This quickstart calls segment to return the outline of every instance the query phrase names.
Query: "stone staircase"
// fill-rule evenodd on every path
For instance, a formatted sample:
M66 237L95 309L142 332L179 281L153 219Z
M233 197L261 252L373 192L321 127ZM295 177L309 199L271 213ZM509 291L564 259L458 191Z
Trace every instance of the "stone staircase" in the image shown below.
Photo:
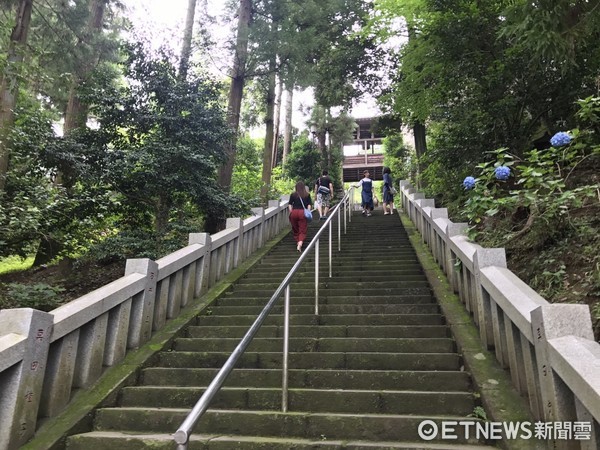
M334 257L333 278L328 278L327 239L324 234L320 248L320 316L314 316L314 256L309 257L291 287L291 313L289 371L289 412L281 413L282 305L276 307L194 431L188 447L192 449L397 449L463 449L492 448L469 439L422 441L417 432L419 423L427 419L435 421L465 419L478 403L470 389L470 375L461 369L461 360L397 215L383 216L379 210L371 218L355 215L342 242L342 253L337 252L337 224L334 224ZM299 256L290 235L258 263L237 284L196 319L174 343L141 372L137 385L121 389L117 406L96 410L93 431L68 437L67 449L175 449L171 437ZM308 230L311 237L323 222L315 221Z

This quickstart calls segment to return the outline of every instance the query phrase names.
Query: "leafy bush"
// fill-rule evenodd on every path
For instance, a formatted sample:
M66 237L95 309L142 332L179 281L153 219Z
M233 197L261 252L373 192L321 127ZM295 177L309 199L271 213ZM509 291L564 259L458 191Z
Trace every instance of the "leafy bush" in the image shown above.
M519 159L509 153L507 148L501 148L491 152L495 158L476 167L482 171L476 180L465 206L465 213L473 227L474 234L485 229L485 220L494 217L501 220L505 218L503 230L505 240L519 238L529 232L536 226L557 230L566 223L572 222L572 215L577 210L591 206L597 202L597 183L590 183L585 177L575 180L576 171L584 168L585 164L600 156L600 145L590 141L589 137L595 137L574 129L570 134L572 141L554 140L561 145L553 146L542 150L534 149L526 153L523 159ZM494 221L494 227L497 231L498 222ZM467 177L469 187L471 177Z
M261 171L262 163L260 150L255 141L249 138L242 137L238 141L232 179L232 193L245 200L251 207L259 207L262 203L260 196L260 191L262 184Z
M31 308L44 311L51 311L60 305L62 300L59 294L66 290L59 286L52 286L45 283L28 284L10 283L6 285L5 295L0 297L0 308L13 308L17 307L26 308Z
M286 162L285 170L290 178L297 181L301 180L311 188L314 182L320 173L321 157L321 153L311 141L306 136L302 136L293 142L291 151Z
M578 118L582 127L555 134L551 140L555 144L547 149L532 149L519 159L504 147L488 153L494 157L476 167L480 170L472 188L464 191L468 198L463 211L471 225L470 235L482 245L489 247L501 246L506 248L510 263L518 267L517 274L533 288L550 301L586 303L591 306L597 336L600 329L599 305L600 301L600 256L597 250L600 244L600 176L600 98L590 98L579 101L581 107ZM465 185L471 187L470 179Z

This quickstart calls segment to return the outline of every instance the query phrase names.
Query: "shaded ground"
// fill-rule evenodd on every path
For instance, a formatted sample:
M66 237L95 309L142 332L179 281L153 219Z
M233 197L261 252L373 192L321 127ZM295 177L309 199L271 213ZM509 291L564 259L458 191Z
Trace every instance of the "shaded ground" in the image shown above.
M0 275L0 307L4 308L11 307L17 307L12 299L7 298L7 292L10 288L10 283L16 283L34 286L46 285L65 290L58 293L56 298L45 299L43 294L37 299L31 299L36 305L25 305L44 310L50 310L59 305L68 302L94 290L123 276L125 268L125 261L118 261L109 264L101 265L96 263L76 264L71 267L56 265L45 267L33 268L23 271L4 274ZM45 290L41 287L28 296L34 296Z

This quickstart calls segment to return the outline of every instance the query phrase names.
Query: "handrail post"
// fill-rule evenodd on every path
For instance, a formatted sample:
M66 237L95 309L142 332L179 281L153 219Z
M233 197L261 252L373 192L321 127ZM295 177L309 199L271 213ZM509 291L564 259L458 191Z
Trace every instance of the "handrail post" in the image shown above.
M290 311L290 285L287 285L285 291L284 314L284 325L283 348L282 380L282 412L288 412L288 367L289 345L289 333Z
M346 234L347 230L347 218L348 212L350 209L350 202L348 198L347 203L345 201L344 206L344 234Z
M332 276L332 221L330 221L328 227L328 236L329 240L328 245L329 268L329 278L333 277Z
M338 211L337 221L338 223L338 252L342 251L341 250L341 219L342 215L340 211ZM344 205L342 206L345 206L345 202Z
M320 238L315 241L315 315L319 315L319 303L318 299L319 289L319 248Z

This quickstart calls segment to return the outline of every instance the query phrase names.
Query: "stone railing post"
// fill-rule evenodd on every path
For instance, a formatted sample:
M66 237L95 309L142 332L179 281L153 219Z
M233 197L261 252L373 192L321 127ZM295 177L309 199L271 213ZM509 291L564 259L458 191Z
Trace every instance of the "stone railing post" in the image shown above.
M505 249L501 248L478 248L475 252L473 259L475 283L475 295L477 306L480 338L485 348L489 349L496 342L495 349L497 360L503 362L503 350L500 344L505 341L499 338L506 332L498 328L498 312L496 306L492 307L489 298L484 298L484 293L481 284L481 269L491 266L507 268Z
M255 216L260 218L260 222L259 229L257 236L258 241L256 244L257 248L261 248L265 241L264 218L265 212L265 208L261 207L256 208L252 208L251 211ZM250 247L254 247L253 245Z
M457 262L452 259L452 246L450 241L452 237L460 235L465 235L468 228L468 223L455 223L449 222L446 231L446 265L448 268L447 276L454 291L454 292L458 292L459 288L459 283L458 279L460 275L458 274L455 264Z
M573 396L570 390L558 376L553 372L549 359L548 341L555 338L571 335L594 341L590 312L588 305L558 304L541 306L531 312L532 331L534 340L544 419L549 422L575 421L577 416L576 407L573 401ZM554 448L568 448L568 441L556 440Z
M400 188L399 192L401 197L401 206L403 211L408 215L408 207L407 203L408 199L407 197L410 193L415 192L415 191L409 181L405 180L401 180L399 184ZM403 190L406 189L406 191Z
M243 220L240 218L226 218L226 229L232 228L237 229L237 237L233 245L231 259L232 257L230 269L236 268L239 264L242 257L241 255L243 247Z
M202 263L196 263L196 271L194 291L194 297L198 297L208 290L209 270L211 246L211 237L209 233L190 233L188 243L189 245L198 244L204 246L204 255L202 259Z
M156 262L146 258L126 260L125 276L135 273L146 274L146 285L140 299L135 299L132 303L129 329L128 348L137 348L150 339L152 332L155 299L158 270L158 266Z
M2 386L0 386L0 448L5 449L19 448L23 444L33 435L35 431L45 372L53 323L53 316L47 313L28 308L0 310L0 329L3 333L14 337L15 341L24 340L22 359L11 367L2 367Z
M269 227L265 227L265 231L266 235L263 238L263 243L275 236L283 227L281 220L281 215L282 214L278 213L275 218L273 222ZM279 208L281 200L268 200L268 208L274 207Z
M442 250L435 231L435 227L434 223L436 219L448 219L448 212L447 208L431 208L431 222L429 241L429 246L431 250L433 255L437 261L440 266L444 267L444 262L440 259L446 255L442 255Z
M435 208L435 199L420 199L414 203L419 206L420 210L420 214L418 216L419 226L421 233L421 241L426 244L431 248L430 231L428 227L428 223L424 209L424 208L428 208L432 209Z

